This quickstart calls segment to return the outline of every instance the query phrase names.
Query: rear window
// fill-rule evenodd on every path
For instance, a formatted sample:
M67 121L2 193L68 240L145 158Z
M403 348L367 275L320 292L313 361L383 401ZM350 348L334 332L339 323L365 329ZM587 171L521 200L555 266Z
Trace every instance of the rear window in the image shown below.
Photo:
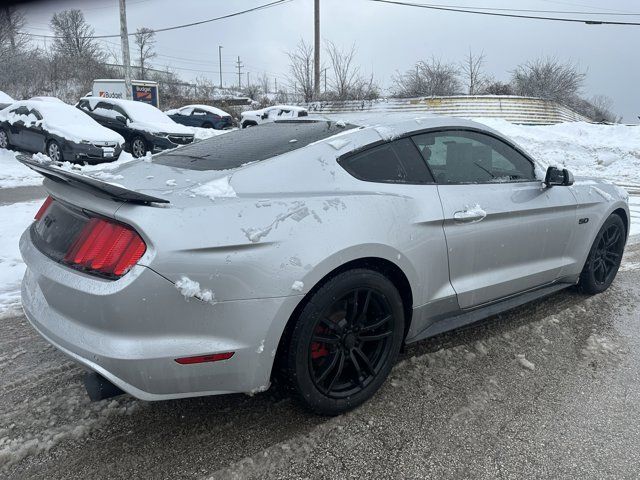
M341 159L339 163L352 175L360 180L381 183L399 183L416 184L433 183L434 181L424 161L412 140L408 138L404 138L380 145Z
M224 170L236 168L248 163L260 161L295 150L355 127L351 124L344 127L337 127L335 122L321 121L285 121L269 123L241 130L237 130L189 145L154 157L154 163L193 170Z

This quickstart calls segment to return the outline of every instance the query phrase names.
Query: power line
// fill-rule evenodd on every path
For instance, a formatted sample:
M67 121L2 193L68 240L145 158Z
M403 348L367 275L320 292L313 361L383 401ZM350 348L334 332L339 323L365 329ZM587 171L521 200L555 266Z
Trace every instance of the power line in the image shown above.
M260 5L252 8L209 19L199 21L195 22L168 27L154 29L150 30L155 33L191 27L216 21L230 18L260 10L269 8L287 3L293 0L276 0L269 3ZM77 37L83 39L89 38L91 39L120 38L119 34L114 35L102 35ZM60 36L36 34L25 32L19 32L25 35L33 37L48 38L64 38ZM127 34L131 36L135 35L135 32Z
M489 11L469 10L468 8L443 6L428 4L422 4L407 2L396 0L368 0L372 2L404 6L421 8L433 10L444 11L501 17L516 18L535 20L557 21L561 22L578 23L582 23L590 25L607 25L630 26L640 26L639 22L628 22L590 19L584 19L557 17L552 17L532 15L521 15Z

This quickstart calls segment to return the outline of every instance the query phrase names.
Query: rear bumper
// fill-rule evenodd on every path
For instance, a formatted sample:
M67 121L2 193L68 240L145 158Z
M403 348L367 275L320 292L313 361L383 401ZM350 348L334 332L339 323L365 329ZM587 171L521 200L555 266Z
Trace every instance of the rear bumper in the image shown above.
M22 298L25 315L33 326L47 341L79 363L99 373L126 392L142 400L158 400L227 393L256 391L268 387L273 360L282 329L299 298L290 297L222 302L213 305L195 299L185 300L173 284L147 267L137 266L119 280L113 281L96 278L74 271L51 260L36 249L27 231L21 238L20 248L27 267L22 286ZM175 358L234 351L234 356L225 361L187 365L177 364Z

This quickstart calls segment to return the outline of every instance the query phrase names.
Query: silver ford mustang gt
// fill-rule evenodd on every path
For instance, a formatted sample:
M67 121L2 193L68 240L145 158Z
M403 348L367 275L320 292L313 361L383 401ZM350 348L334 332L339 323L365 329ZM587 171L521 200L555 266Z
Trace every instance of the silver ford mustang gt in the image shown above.
M19 243L27 268L22 287L23 306L28 319L46 340L97 374L102 386L115 386L143 400L153 400L265 390L274 376L286 379L298 398L315 413L338 414L366 401L383 384L403 345L467 324L576 284L587 294L606 291L617 274L627 237L629 216L626 193L614 185L592 180L576 180L567 170L552 167L541 173L532 159L514 143L481 124L457 119L433 117L372 125L314 120L278 122L236 131L119 167L117 184L23 157L22 161L44 175L49 196Z

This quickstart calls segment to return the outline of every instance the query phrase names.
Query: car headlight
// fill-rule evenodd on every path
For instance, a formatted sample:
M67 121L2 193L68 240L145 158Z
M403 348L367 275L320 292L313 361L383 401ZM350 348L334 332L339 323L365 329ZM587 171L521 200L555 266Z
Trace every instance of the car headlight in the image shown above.
M81 140L80 143L83 144L90 144L91 142L87 140Z
M157 132L153 133L154 136L167 137L169 134L165 132Z

